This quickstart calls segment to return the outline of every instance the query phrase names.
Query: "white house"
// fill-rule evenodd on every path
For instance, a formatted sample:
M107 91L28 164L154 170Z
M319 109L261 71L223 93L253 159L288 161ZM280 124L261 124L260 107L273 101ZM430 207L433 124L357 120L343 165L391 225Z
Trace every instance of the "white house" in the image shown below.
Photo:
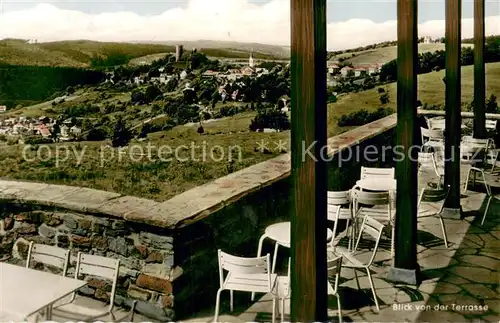
M60 137L68 137L69 135L68 133L69 127L64 124L60 127Z
M428 36L425 36L423 40L424 45L425 44L429 44L434 42L433 41L432 37Z
M180 79L183 80L187 77L188 73L184 70L180 73Z
M365 74L366 74L366 70L365 69L361 67L358 67L354 69L354 76L357 77L361 76Z
M76 136L80 136L82 133L82 129L78 127L75 125L71 127L70 130L69 130L72 135Z
M346 77L353 73L354 69L348 66L346 66L341 69L340 70L342 76L345 77Z

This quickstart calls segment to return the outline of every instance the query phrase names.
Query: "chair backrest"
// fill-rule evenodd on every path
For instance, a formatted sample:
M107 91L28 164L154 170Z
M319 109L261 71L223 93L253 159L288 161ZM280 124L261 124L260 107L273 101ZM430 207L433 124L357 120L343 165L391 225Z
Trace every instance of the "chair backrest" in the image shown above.
M486 120L485 123L485 128L489 130L495 130L497 125L497 121L499 120Z
M352 191L349 190L345 191L328 191L327 194L327 201L328 205L337 205L341 206L348 205L352 202L351 196L351 192Z
M429 129L434 130L444 130L446 126L446 121L444 118L440 118L439 117L435 118L432 118L428 119L427 124L428 122Z
M364 234L371 236L375 240L375 244L372 251L372 253L369 262L365 265L370 266L375 258L376 254L382 234L384 228L383 224L367 215L364 217L356 243L353 252L357 250L363 235Z
M473 147L480 148L488 149L490 145L490 139L488 138L482 139L474 138L471 136L463 136L462 140L462 144L465 146L469 146Z
M236 274L268 274L268 283L270 292L272 288L271 283L271 279L270 254L260 257L251 258L234 256L224 252L220 249L218 250L219 266L220 282L221 286L224 284L223 270Z
M450 186L448 185L441 189L432 189L426 188L422 189L421 193L418 200L418 206L419 208L422 202L433 203L438 203L439 201L440 207L438 214L442 212L444 207L444 203L448 195L450 190Z
M442 130L436 129L428 129L421 127L420 130L421 128L422 143L424 143L429 140L437 140L441 141L444 140L444 134Z
M33 261L44 264L52 266L58 268L62 270L61 275L64 276L66 275L68 266L70 253L69 250L54 246L47 245L41 244L37 244L32 241L29 246L28 254L26 264L26 268L30 268Z
M340 274L341 276L342 260L343 260L342 256L341 256L333 258L327 260L327 272L328 278L333 278L335 279L334 286L334 293L336 293L338 289L339 280Z
M389 192L371 192L363 191L355 189L356 190L352 190L352 194L353 204L358 205L356 204L375 205L384 205L389 204L390 200L390 196Z
M480 160L476 158L480 155L482 148L477 146L478 145L470 145L466 144L468 145L462 145L460 148L461 160L464 161L478 161Z
M80 275L88 275L95 276L107 279L112 281L112 286L110 298L110 310L113 309L119 271L120 261L119 259L110 258L101 256L85 254L86 253L78 252L77 263L75 273L75 277L77 280Z
M363 167L362 165L361 170L360 179L373 178L378 178L385 179L383 178L395 179L395 168L381 168Z

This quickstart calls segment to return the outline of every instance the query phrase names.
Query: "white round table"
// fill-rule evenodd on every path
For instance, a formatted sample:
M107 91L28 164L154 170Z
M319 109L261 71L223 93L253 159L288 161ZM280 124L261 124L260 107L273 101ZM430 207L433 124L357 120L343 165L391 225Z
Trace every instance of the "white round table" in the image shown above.
M258 250L258 257L262 256L261 255L263 241L267 238L275 241L275 248L273 257L272 268L272 273L276 272L275 271L275 267L276 263L278 246L280 245L287 248L290 248L291 232L291 222L281 222L269 226L265 229L265 233L261 237L259 241ZM331 229L327 228L327 241L325 241L325 244L332 238L333 232Z
M367 179L358 180L356 183L357 187L358 185L362 190L379 191L396 191L397 189L397 181L393 179L385 179L369 178L365 178Z

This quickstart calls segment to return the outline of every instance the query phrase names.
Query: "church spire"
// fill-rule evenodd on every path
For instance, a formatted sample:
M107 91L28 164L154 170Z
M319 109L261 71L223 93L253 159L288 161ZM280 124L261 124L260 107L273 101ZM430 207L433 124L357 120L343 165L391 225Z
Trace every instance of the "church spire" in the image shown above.
M253 48L250 54L249 61L249 67L253 68L254 66L253 52Z

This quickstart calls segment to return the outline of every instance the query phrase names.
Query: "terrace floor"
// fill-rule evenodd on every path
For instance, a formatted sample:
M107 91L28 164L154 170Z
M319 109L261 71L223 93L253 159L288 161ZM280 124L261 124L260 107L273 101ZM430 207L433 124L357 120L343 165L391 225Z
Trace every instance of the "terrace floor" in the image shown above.
M376 258L374 280L380 304L380 312L376 314L367 277L359 274L362 291L358 291L352 270L343 268L340 287L343 321L348 322L474 322L500 322L500 216L500 201L493 200L484 225L479 225L486 204L485 195L479 188L470 191L461 198L464 216L463 220L444 219L450 247L445 249L438 218L430 217L419 220L418 233L418 262L421 268L423 282L418 286L410 286L391 283L385 279L391 264L390 257L390 240L383 240ZM255 302L250 302L250 293L235 293L235 311L229 314L228 293L222 293L220 321L227 322L271 321L272 300L270 295L264 295ZM207 311L195 314L183 322L211 322L213 318L213 308L207 306ZM437 181L432 171L423 171L419 177L419 187ZM332 321L337 321L336 301L333 297L329 302L329 314ZM153 321L140 315L135 315L134 322ZM93 306L104 306L97 301L83 299ZM287 302L285 320L289 319L289 302ZM286 267L282 264L279 269L281 274L286 274ZM495 186L500 186L496 181Z

